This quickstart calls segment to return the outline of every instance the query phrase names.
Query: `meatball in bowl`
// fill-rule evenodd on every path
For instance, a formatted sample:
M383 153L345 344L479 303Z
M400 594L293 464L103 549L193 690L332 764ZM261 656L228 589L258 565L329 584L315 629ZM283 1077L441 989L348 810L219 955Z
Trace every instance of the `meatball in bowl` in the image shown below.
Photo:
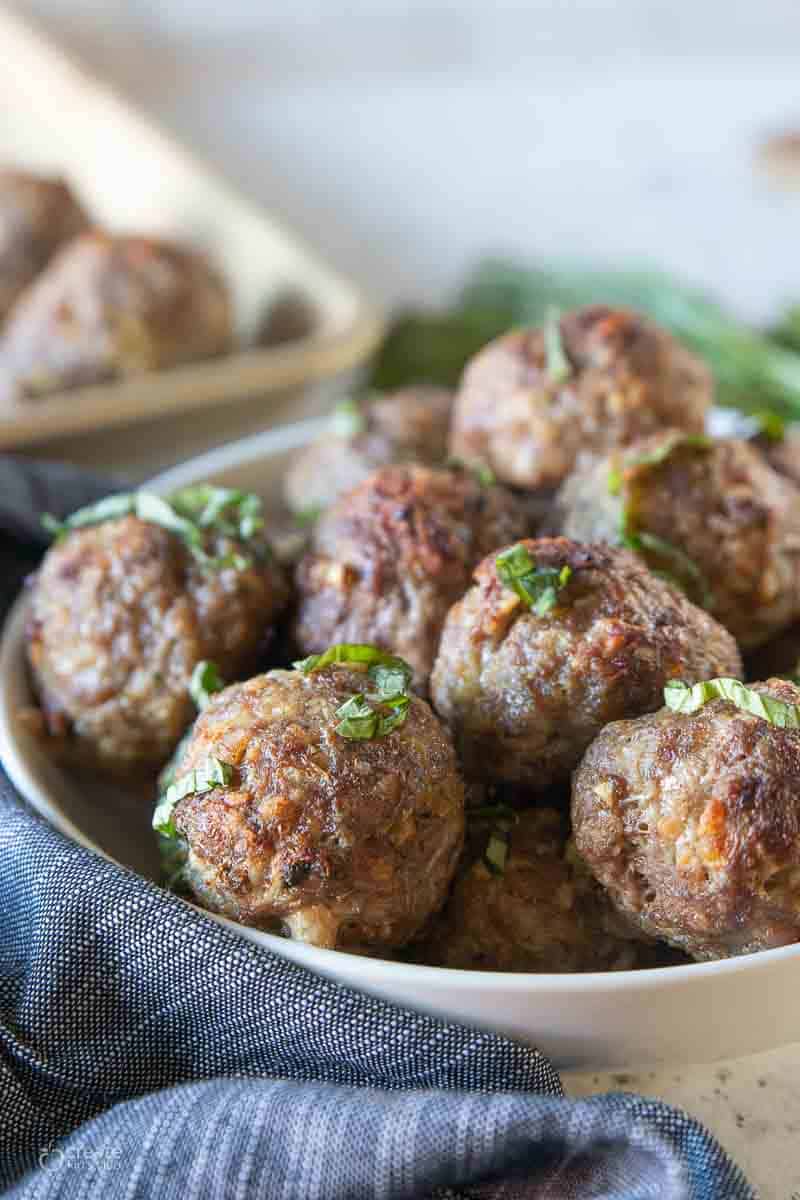
M467 461L484 461L501 482L534 491L553 491L574 468L583 468L592 458L669 425L695 433L702 433L713 394L709 370L668 333L633 311L594 306L551 317L544 328L516 330L487 345L467 364L454 406L450 451Z
M251 668L288 599L288 586L265 537L259 499L246 493L200 485L163 498L146 491L115 496L77 513L53 530L57 537L30 586L27 655L48 738L53 750L118 773L159 766L169 756L195 713L188 687L195 667L203 660L213 660L228 680Z
M666 706L652 714L608 725L592 743L573 779L572 815L576 849L625 918L698 960L723 958L786 945L800 940L800 687L779 678L749 685L723 678L690 687L677 681L665 689Z
M298 645L304 653L315 653L336 642L370 642L404 658L413 666L415 687L424 693L447 611L468 586L471 570L490 550L526 533L528 520L523 505L502 487L485 486L469 470L446 470L412 465L383 467L333 505L315 526L310 551L301 562L297 574L299 601L294 630Z
M800 489L773 470L751 442L690 436L674 430L660 433L596 464L590 472L571 476L557 497L553 516L560 532L569 537L629 546L653 569L668 575L697 603L709 609L746 649L759 645L800 617Z
M156 811L154 826L163 835L178 839L184 848L183 882L203 906L263 930L285 930L294 938L318 946L375 952L405 945L443 904L464 839L464 789L450 736L426 703L409 692L411 670L404 662L371 646L336 646L324 654L227 688L214 696L198 718L175 770L175 781Z
M290 511L302 517L315 517L382 466L412 461L433 466L443 463L446 457L452 394L444 389L420 385L359 402L348 400L337 406L329 428L313 443L299 452L285 476L283 491Z
M419 956L439 965L464 970L560 973L631 969L638 965L655 965L651 941L620 918L568 842L564 815L553 808L536 808L518 812L499 809L496 817L488 810L472 820L483 825L480 850L459 873L449 901Z
M669 583L653 575L631 552L557 538L524 541L488 556L475 571L475 585L452 607L445 622L430 684L433 706L453 730L467 777L520 785L534 794L566 782L588 745L608 722L659 708L665 683L674 678L703 679L721 673L741 675L739 651L731 635Z

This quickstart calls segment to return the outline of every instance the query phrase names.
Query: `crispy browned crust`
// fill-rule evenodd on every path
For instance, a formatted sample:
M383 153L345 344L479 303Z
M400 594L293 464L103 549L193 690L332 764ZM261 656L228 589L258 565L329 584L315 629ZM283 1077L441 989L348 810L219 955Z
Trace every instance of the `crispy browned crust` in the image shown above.
M203 571L174 534L131 516L74 532L49 550L31 589L27 652L34 681L51 736L68 741L66 751L112 770L126 771L139 764L158 764L168 757L194 713L187 689L194 665L203 658L215 661L223 678L234 678L252 666L256 653L287 600L287 587L279 568L269 558L244 570ZM234 544L228 540L208 544L214 552L225 553ZM238 547L244 555L252 547Z
M607 726L593 742L573 779L572 818L577 849L622 913L646 932L663 938L698 959L726 957L800 940L800 731L781 729L722 700L709 703L692 716L668 710ZM772 679L753 687L791 704L800 704L800 689L786 681Z
M226 285L202 255L179 246L141 237L122 237L94 231L78 237L65 246L19 300L7 324L0 362L6 386L21 398L34 398L53 390L132 375L224 353L231 348L233 335L231 302Z
M189 843L188 880L201 903L245 923L271 929L283 921L293 936L321 945L371 949L400 946L409 940L444 900L464 839L464 791L450 737L424 701L413 697L406 722L383 739L349 740L336 732L336 710L351 695L369 689L364 674L353 667L335 666L305 677L300 672L276 671L227 689L200 715L177 774L214 756L236 768L232 785L182 800L176 810L176 824Z
M704 365L667 333L634 312L595 306L566 313L560 324L562 342L573 371L563 383L553 383L547 375L544 334L540 329L517 330L490 343L468 364L454 405L451 451L460 457L485 461L502 482L535 490L555 488L574 467L585 466L590 459L668 425L701 433L712 393L711 376Z
M634 514L636 527L672 543L700 568L705 587L686 576L681 581L694 601L705 604L745 647L756 646L800 617L800 490L776 473L751 443L734 439L714 441L710 449L677 448L661 465L636 465L635 459L654 452L673 434L667 431L638 443L625 452L615 452L585 476L575 475L565 484L556 503L559 527L568 536L587 541L618 541L622 504ZM608 480L612 470L621 478L621 495L610 495Z
M300 600L295 629L297 641L306 653L317 652L336 642L370 642L405 657L415 670L415 687L425 689L446 612L468 585L471 569L487 551L526 533L527 518L520 503L502 488L481 486L468 472L436 470L418 466L393 466L380 469L356 489L340 499L320 520L314 532L311 551L298 566L297 581Z
M8 314L19 295L42 270L58 248L88 227L87 217L68 185L60 179L50 179L13 170L0 170L0 325Z
M587 546L561 538L524 541L538 567L571 567L572 575L553 610L540 618L497 578L496 553L488 556L475 571L476 585L452 608L445 623L430 684L434 707L452 728L468 777L523 784L535 793L565 781L592 739L607 722L659 708L665 683L675 677L694 681L718 675L741 675L741 661L732 636L672 586L653 576L633 554L601 545Z

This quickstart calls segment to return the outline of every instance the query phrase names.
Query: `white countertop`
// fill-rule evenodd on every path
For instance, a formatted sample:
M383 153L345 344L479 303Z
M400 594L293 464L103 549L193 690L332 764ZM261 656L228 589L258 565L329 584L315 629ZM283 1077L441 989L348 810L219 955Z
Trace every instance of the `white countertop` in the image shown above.
M313 0L266 6L258 0L193 0L29 0L16 6L31 13L175 131L218 163L334 261L385 300L441 297L476 256L490 248L520 253L650 259L717 288L747 314L761 319L786 296L800 296L800 191L783 190L753 169L754 152L763 135L800 123L800 6L796 0L710 0L688 7L677 0L576 0L568 5L543 1L354 0L335 5ZM800 1045L766 1055L712 1066L565 1076L567 1091L635 1090L682 1105L711 1128L768 1200L800 1199Z

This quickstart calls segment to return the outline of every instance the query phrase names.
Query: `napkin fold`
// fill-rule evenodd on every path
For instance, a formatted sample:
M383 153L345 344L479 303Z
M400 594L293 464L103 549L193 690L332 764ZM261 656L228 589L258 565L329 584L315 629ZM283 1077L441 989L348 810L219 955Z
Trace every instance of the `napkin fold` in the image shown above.
M3 774L0 778L0 1187L18 1200L102 1200L117 1196L132 1200L395 1200L430 1197L483 1200L593 1200L751 1200L756 1195L718 1144L695 1120L668 1105L621 1093L574 1102L563 1098L559 1077L539 1051L503 1037L400 1008L334 984L247 942L158 887L73 843L30 812ZM66 468L0 460L0 604L7 604L41 551L40 511L62 515L110 491L108 483Z

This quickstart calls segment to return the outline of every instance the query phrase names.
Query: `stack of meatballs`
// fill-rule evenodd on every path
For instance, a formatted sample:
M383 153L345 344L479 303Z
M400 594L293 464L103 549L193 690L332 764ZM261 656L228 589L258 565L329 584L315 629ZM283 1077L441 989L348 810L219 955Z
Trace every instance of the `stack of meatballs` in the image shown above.
M792 681L800 608L800 474L790 449L705 435L713 385L707 369L668 334L633 312L596 306L550 318L544 328L511 332L484 348L467 366L455 397L426 385L344 407L323 439L296 456L285 477L286 504L309 532L300 556L286 562L255 497L208 486L161 499L140 493L114 499L63 522L30 591L29 662L39 700L41 735L56 754L124 774L162 770L154 824L180 887L202 905L238 921L317 945L465 969L555 972L621 969L740 954L800 940L800 688ZM755 680L762 660L775 677L746 685L742 653Z

